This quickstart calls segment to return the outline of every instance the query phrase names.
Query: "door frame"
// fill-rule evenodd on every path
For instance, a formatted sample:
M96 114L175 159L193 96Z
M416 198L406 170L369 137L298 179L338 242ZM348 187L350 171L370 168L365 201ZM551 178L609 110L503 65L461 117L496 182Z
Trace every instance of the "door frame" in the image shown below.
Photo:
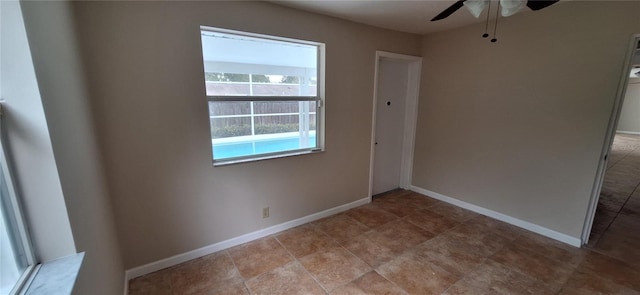
M369 185L368 197L371 202L373 187L373 179L375 152L376 120L378 96L379 65L381 60L387 60L406 63L408 66L407 89L405 101L404 124L400 180L399 187L407 190L411 184L411 180L413 165L413 160L415 136L417 119L417 111L421 77L422 65L422 57L394 53L383 51L376 51L375 60L374 86L373 95L373 107L372 114L370 158Z
M629 74L631 70L632 60L636 50L640 50L638 47L640 42L640 34L633 34L625 58L621 76L614 103L609 121L606 135L600 156L599 164L597 169L591 196L583 228L581 239L582 245L586 245L588 243L601 191L608 162L608 158L616 131L617 126L622 109L623 102L629 81Z

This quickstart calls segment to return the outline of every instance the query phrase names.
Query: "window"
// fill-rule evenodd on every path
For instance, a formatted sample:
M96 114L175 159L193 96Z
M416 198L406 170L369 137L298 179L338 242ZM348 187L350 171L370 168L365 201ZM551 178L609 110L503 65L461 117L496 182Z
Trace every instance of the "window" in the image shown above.
M324 44L312 42L205 27L201 28L205 84L208 101L213 159L214 165L225 164L308 153L323 150L322 130L323 114L323 66Z
M0 222L0 295L11 294L17 293L24 285L35 265L35 259L32 251L17 197L15 192L5 151L1 120L1 105L0 107L0 200L1 198Z

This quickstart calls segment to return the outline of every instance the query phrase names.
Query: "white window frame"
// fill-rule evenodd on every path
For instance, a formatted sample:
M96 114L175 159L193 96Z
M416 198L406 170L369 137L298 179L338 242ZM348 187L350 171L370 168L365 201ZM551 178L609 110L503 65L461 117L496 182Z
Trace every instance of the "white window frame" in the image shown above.
M207 102L251 102L251 114L219 116L210 116L209 121L214 117L218 118L229 117L249 117L251 121L251 136L255 136L254 125L254 117L270 115L291 115L295 113L271 114L254 114L253 109L253 102L261 102L270 101L277 102L288 101L307 102L316 101L316 111L308 110L307 116L315 114L316 118L315 127L316 147L297 149L271 153L265 153L231 158L215 159L215 155L213 155L213 137L211 148L213 165L218 166L262 160L308 154L324 151L324 134L325 118L324 113L325 87L325 44L323 43L289 38L232 30L205 26L200 26L201 31L208 31L249 37L270 40L316 46L317 50L317 79L315 80L316 88L316 96L259 96L243 95L211 96L207 95ZM295 115L302 115L303 111L300 109Z
M13 253L23 257L27 265L25 269L9 294L22 294L29 283L33 278L32 274L36 272L39 266L37 262L24 216L21 204L16 192L15 186L10 167L8 162L9 158L6 152L5 143L3 117L2 105L0 102L0 168L6 183L8 195L6 200L1 200L2 204L7 206L7 213L11 215L7 221L7 227L13 227L14 238L20 242L19 249L14 249L20 253Z

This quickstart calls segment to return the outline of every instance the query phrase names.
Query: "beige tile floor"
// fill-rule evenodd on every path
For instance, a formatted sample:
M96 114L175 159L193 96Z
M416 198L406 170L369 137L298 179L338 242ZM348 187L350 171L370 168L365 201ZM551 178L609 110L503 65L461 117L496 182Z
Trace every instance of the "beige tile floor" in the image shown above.
M595 251L624 261L640 270L640 136L634 135L617 134L614 140L606 173L589 242L587 247Z
M620 259L585 248L578 249L413 192L399 190L374 198L372 203L314 222L134 279L129 282L129 294L398 294L640 294L640 270Z

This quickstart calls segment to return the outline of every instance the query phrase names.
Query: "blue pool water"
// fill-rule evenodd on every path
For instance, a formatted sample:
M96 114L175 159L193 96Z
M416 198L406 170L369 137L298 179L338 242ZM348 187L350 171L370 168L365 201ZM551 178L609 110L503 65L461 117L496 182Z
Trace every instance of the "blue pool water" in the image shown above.
M227 143L221 143L213 145L214 160L222 159L262 154L301 149L299 137L292 137L290 138L266 139L262 140ZM309 139L310 144L315 144L316 140L315 135L311 135Z

